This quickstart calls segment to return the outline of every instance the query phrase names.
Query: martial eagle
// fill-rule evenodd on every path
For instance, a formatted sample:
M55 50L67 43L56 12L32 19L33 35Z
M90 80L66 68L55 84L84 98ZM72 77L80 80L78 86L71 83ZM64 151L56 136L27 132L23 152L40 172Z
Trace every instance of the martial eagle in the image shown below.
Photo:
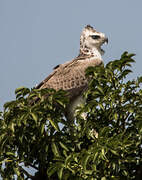
M102 64L103 62L102 55L104 54L104 50L100 48L105 42L108 43L108 39L105 35L104 33L98 32L91 26L87 25L83 30L81 34L80 41L80 51L78 56L74 59L63 64L56 66L51 74L36 87L38 89L48 88L52 88L56 90L58 90L62 89L68 92L69 96L70 102L66 110L66 116L67 120L71 121L74 117L74 113L76 106L82 102L82 95L83 93L86 89L88 85L88 80L85 76L85 70L90 66L97 66Z

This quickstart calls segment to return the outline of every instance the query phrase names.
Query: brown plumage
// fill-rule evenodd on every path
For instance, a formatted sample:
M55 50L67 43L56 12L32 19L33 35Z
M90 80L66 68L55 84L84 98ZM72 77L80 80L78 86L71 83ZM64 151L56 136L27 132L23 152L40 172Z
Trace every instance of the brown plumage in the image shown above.
M70 92L69 94L70 98L74 98L76 96L88 85L88 81L85 76L85 70L88 68L86 67L100 65L102 62L103 61L99 59L89 60L89 58L94 57L90 55L90 56L83 57L79 57L71 61L61 65L55 69L54 70L51 74L36 87L38 89L48 88L52 88L56 90L58 90L62 89ZM85 58L86 60L84 60ZM86 62L87 61L87 64Z

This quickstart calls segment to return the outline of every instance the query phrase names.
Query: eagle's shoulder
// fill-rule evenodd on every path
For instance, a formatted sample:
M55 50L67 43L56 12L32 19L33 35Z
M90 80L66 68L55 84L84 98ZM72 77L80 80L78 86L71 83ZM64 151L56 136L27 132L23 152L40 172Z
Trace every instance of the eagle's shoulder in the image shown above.
M75 85L75 87L84 85L85 83L86 85L85 71L87 67L91 66L95 66L100 64L100 60L99 59L95 59L89 60L93 57L89 55L85 56L79 56L76 58L70 61L65 62L64 64L60 64L56 66L53 68L53 72L43 80L40 84L36 86L36 89L50 88L59 89L72 89ZM67 85L64 85L65 84Z
M53 72L46 77L43 81L38 84L35 88L38 89L46 88L46 85L51 78L53 79L53 77L56 78L54 77L59 77L61 75L65 75L63 74L67 72L66 71L70 69L70 65L71 67L73 63L74 64L77 60L78 59L73 59L73 60L65 62L64 64L60 64L56 66L53 68Z

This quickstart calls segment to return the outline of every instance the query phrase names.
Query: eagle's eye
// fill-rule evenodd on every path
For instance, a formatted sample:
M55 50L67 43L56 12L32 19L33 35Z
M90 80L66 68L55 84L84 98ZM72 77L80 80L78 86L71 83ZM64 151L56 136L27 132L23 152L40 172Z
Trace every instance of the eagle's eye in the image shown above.
M92 35L92 37L91 35L92 39L99 39L101 37L98 35Z

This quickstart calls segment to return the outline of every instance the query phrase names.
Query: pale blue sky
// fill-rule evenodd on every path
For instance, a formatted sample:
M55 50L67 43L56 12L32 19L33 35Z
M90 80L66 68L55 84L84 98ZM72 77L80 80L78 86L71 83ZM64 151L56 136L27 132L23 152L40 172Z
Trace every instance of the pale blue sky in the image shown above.
M83 27L88 24L94 26L97 30L105 33L109 39L109 45L104 47L106 52L103 58L105 63L117 58L118 59L125 49L136 54L136 63L133 67L133 73L130 78L133 78L142 75L142 47L141 43L142 37L142 0L72 0L0 0L0 110L3 104L7 101L13 100L15 96L14 93L15 89L20 86L24 86L31 88L37 84L47 76L51 72L53 67L59 64L72 59L78 55L80 33Z

